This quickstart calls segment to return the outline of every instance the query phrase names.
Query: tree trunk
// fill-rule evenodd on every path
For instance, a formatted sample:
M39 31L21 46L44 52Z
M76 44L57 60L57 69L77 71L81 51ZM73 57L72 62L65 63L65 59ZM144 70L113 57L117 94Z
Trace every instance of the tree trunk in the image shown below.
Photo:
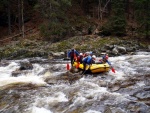
M99 12L101 23L103 19L103 13L104 13L107 6L111 0L108 0L103 8L102 7L102 2L103 1L99 0L99 4L98 8L99 6L98 10L99 8Z
M24 6L23 8L24 3L23 0L22 1L22 31L23 39L25 37L24 30Z
M102 22L103 17L102 19L103 16L102 7L102 2L103 1L99 0L100 8L99 6L100 15L101 24Z
M89 14L89 0L83 0L82 2L82 6L85 13L85 14Z
M97 8L98 12L98 19L100 19L100 0L99 0L98 5L98 10Z
M8 0L8 34L11 35L11 18L10 5L10 1Z
M129 0L126 0L126 7L125 7L127 15L127 19L129 19L129 14L130 16L129 10L130 6L128 5L130 5Z
M111 15L111 9L112 11L111 6L111 0L110 1L110 3L108 5L108 15Z
M149 36L149 31L150 33L149 28L149 20L150 22L149 17L150 19L149 15L150 17L149 13L150 15L149 8L149 2L148 1L150 0L147 0L145 5L146 7L146 13L147 11L146 16L146 29L145 27L146 33L146 37L148 40Z
M19 32L21 32L21 24L22 26L21 21L21 9L20 4L21 6L20 0L18 0L18 20Z

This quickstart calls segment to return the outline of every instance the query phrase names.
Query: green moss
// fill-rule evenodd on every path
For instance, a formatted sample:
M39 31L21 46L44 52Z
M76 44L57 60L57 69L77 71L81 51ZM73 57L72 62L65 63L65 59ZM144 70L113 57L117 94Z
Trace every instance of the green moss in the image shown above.
M18 58L35 57L40 57L48 55L49 52L58 52L67 51L72 48L74 48L80 52L92 51L98 54L101 52L101 48L103 48L106 44L113 45L115 44L116 45L124 46L126 41L129 45L137 44L138 45L137 41L132 44L133 41L127 41L123 39L115 37L97 37L90 35L87 36L75 36L63 41L55 43L51 43L43 41L30 40L28 39L22 40L16 44L8 45L4 47L0 48L0 59L5 58L13 57ZM149 43L147 42L149 41L145 41L145 43L141 42L140 43L140 47L145 48L147 48Z
M4 108L7 104L7 103L3 101L1 102L0 103L0 108Z
M77 46L76 49L80 51L84 51L84 52L89 48L88 45L79 45L81 46Z
M64 42L59 43L57 47L59 51L60 50L61 51L69 48L70 46L70 44L66 41L62 41Z
M140 46L144 48L148 48L148 45L145 43L140 43Z

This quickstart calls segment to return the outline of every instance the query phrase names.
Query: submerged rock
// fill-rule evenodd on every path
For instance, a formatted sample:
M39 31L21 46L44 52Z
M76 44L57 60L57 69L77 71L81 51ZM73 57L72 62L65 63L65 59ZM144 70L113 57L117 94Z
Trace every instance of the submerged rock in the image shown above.
M20 75L21 74L26 74L27 72L27 70L32 70L33 69L33 65L29 62L21 62L20 65L20 67L14 71L12 72L12 76L16 77Z
M33 65L31 63L27 62L22 62L21 61L19 70L32 70L33 69Z

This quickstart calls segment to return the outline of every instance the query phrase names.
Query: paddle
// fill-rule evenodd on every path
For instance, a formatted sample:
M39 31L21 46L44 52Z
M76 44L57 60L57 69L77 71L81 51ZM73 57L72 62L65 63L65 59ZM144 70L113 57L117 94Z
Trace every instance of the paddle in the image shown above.
M66 67L68 71L69 69L70 71L70 67L68 62Z
M111 69L113 73L115 73L115 69L112 67Z
M85 74L86 71L89 70L92 65L87 65L85 70L82 74L82 75Z

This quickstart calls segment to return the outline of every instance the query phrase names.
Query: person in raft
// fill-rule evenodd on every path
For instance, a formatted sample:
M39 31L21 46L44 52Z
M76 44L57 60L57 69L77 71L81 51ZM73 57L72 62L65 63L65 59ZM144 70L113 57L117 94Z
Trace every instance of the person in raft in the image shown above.
M72 49L68 52L68 57L69 57L71 61L71 62L72 67L75 60L77 57L78 56L79 56L78 50L77 52L74 48Z
M111 68L111 64L108 60L109 56L108 58L108 54L106 54L102 56L102 60L101 58L98 63L102 64L107 63L108 63Z
M90 54L92 57L92 51L88 52L85 52L83 55L83 57L86 57Z
M102 64L107 63L108 63L113 73L114 72L115 74L115 70L111 64L108 60L109 56L108 58L108 54L106 54L102 56L102 60L101 58L98 63Z
M80 63L80 64L84 63L82 61L83 57L83 53L80 53L79 56L78 55L76 61Z
M89 54L87 57L83 58L83 71L82 74L84 74L86 70L87 71L90 68L90 65L92 65L93 63L95 63L96 56L94 55L91 56L91 54ZM86 69L86 67L88 68ZM87 66L88 66L88 67Z

